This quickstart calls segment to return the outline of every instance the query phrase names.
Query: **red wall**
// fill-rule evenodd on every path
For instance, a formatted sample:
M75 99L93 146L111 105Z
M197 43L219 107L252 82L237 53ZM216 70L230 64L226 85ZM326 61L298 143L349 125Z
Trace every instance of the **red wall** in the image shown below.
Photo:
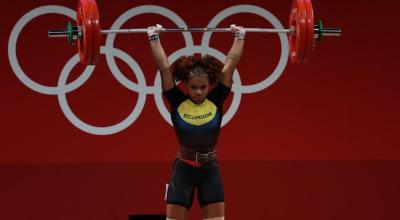
M325 38L313 53L309 65L285 64L282 75L270 86L253 93L242 94L237 111L222 129L218 145L222 169L226 170L227 206L244 210L231 215L231 219L244 219L253 205L234 196L251 188L255 178L260 181L255 185L264 189L248 195L245 200L254 200L258 205L253 217L262 218L291 219L298 215L290 210L299 210L300 219L329 219L327 213L333 211L342 219L389 219L395 199L392 195L400 196L399 179L395 173L400 167L400 141L398 135L400 126L399 103L398 44L394 37L399 34L394 22L400 18L394 0L379 4L375 2L338 0L340 1L313 1L316 19L323 19L325 26L339 26L344 30L341 38ZM88 79L76 89L58 95L35 90L18 78L22 74L12 64L15 60L11 47L18 20L40 6L56 5L76 10L76 1L20 1L2 6L1 32L0 39L1 95L0 194L0 202L7 219L21 219L20 210L26 210L26 219L55 219L46 213L49 200L57 202L55 194L69 192L67 202L72 198L84 199L85 204L70 206L66 203L50 206L57 212L69 211L75 219L86 219L100 207L126 207L125 211L116 210L115 219L124 219L128 213L143 212L163 212L163 201L158 201L156 208L133 209L141 202L111 196L116 189L154 201L169 175L170 165L178 145L173 129L164 119L156 105L153 87L157 71L149 51L146 34L117 35L113 46L130 56L129 64L136 62L144 73L142 79L122 60L117 58L117 65L124 73L125 77L135 83L144 78L147 88L135 93L114 78L104 54ZM65 27L70 18L59 14L46 14L34 18L23 27L16 42L16 57L23 72L35 83L62 91L58 85L62 70L77 50L63 39L49 39L46 30ZM204 27L221 11L231 6L246 4L268 9L286 28L291 1L168 1L150 2L144 1L98 0L102 29L109 29L126 10L145 5L158 5L173 11L190 27ZM278 35L248 33L246 37L245 52L237 69L242 85L254 85L269 77L279 62L281 45ZM73 113L88 125L102 127L118 124L129 116L141 96L146 100L136 120L110 134L100 135L72 123L63 112L58 99L64 94ZM177 26L174 22L158 14L145 13L130 18L122 27L142 28L159 23L166 27ZM233 23L249 27L272 27L271 23L258 15L240 13L227 17L218 26L228 26ZM183 36L177 33L164 33L160 38L168 55L186 47ZM231 34L220 33L211 35L210 48L226 55L232 42ZM142 179L150 172L154 174L146 176L155 184L142 191L135 191L135 179ZM73 82L81 76L84 67L78 64L68 74L67 83ZM263 165L256 166L257 173L243 173L244 177L234 176L235 170L253 166L255 162ZM320 210L321 215L295 208L298 204ZM202 33L191 34L195 45L202 45ZM69 180L85 177L89 178L87 184L73 183L72 188ZM288 179L270 183L280 172ZM282 204L279 208L263 209L264 201L267 205ZM227 112L234 98L233 92L225 106ZM82 192L92 188L92 196L85 197ZM312 190L312 199L299 199ZM93 210L88 211L81 207L90 202ZM57 174L55 183L53 174L66 171L68 176ZM271 195L273 189L287 194ZM143 164L154 165L154 170L144 168ZM313 187L312 180L320 181L319 187ZM103 197L96 197L104 191L111 194ZM118 181L112 181L114 172L118 173ZM344 207L343 200L354 202ZM102 45L106 45L106 36L102 36ZM237 179L249 179L236 185ZM119 198L118 206L110 201ZM54 188L48 188L49 181L53 183ZM100 182L107 185L93 187ZM27 187L33 182L37 187ZM92 168L101 175L94 175ZM104 216L100 212L92 216ZM138 168L143 172L132 172ZM118 184L126 181L132 184ZM341 195L333 193L341 190ZM107 132L111 129L98 129Z

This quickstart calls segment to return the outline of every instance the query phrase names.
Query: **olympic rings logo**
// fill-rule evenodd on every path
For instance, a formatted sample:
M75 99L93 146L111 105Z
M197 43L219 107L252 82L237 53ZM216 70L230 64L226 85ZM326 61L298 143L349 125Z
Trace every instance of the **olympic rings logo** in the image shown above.
M30 11L20 18L14 27L9 38L8 49L8 55L11 66L14 72L18 78L24 85L37 92L48 95L57 95L60 106L66 118L75 126L79 129L85 132L96 135L109 135L117 133L130 126L140 115L144 107L147 95L154 95L157 108L164 119L172 126L170 114L164 103L162 98L161 81L160 73L157 72L153 86L147 86L144 75L138 63L129 55L123 51L114 47L115 35L108 35L105 46L101 46L101 54L105 54L107 62L112 74L119 83L130 90L138 93L138 99L136 105L130 114L122 121L113 125L101 127L91 125L81 120L74 114L69 105L66 98L66 94L78 88L88 80L94 70L94 66L88 66L78 78L67 84L67 79L73 67L79 63L79 55L77 54L70 59L65 65L61 71L57 86L53 87L42 85L30 79L21 67L18 61L16 53L16 44L21 31L32 19L45 14L54 13L64 15L74 20L76 16L76 12L69 8L55 5L40 6ZM234 83L232 87L234 94L231 105L225 114L222 121L222 126L228 123L236 113L240 104L242 94L250 93L254 93L265 89L274 83L284 71L288 60L289 50L288 40L286 34L280 32L279 37L281 44L281 52L279 61L274 71L265 79L253 85L242 85L238 70L236 69L233 76ZM204 32L201 43L201 45L194 45L192 35L185 31L183 34L186 46L169 55L168 59L170 63L175 62L180 56L196 53L206 53L211 55L223 62L225 55L216 49L209 47L212 32ZM263 18L272 24L274 28L281 29L284 27L275 16L266 10L257 6L249 5L237 5L225 9L218 13L209 23L206 27L216 27L224 19L232 15L239 13L248 13L255 14ZM187 26L183 20L174 12L164 7L153 5L145 5L133 8L123 13L112 25L111 29L118 29L129 19L139 14L150 13L162 15L174 22L178 26L183 27ZM119 58L126 62L136 75L137 83L131 81L122 73L116 64L115 57Z

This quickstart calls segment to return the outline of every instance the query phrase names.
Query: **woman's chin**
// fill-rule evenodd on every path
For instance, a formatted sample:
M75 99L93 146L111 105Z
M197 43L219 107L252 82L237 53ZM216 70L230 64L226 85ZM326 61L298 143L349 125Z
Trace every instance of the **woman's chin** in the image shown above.
M192 100L197 104L201 104L204 100L204 98L196 98Z

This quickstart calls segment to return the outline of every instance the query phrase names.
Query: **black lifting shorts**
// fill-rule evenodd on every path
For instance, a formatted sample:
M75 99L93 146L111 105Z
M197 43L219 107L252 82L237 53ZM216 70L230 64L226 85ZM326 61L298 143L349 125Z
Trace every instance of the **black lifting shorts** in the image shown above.
M224 196L222 183L218 165L216 160L212 160L208 162L200 167L195 167L177 158L174 163L172 176L167 191L167 204L171 204L180 205L190 209L192 204L195 190L197 186L198 200L201 207L213 203L220 202L224 202Z

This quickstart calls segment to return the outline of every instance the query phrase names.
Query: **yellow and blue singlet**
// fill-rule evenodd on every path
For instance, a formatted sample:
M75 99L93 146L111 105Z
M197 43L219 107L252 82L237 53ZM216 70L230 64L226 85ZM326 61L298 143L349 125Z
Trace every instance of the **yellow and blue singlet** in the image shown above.
M231 89L223 84L222 82L218 82L216 86L209 92L206 99L200 104L196 104L176 86L169 90L162 92L170 104L171 108L171 117L179 142L182 147L193 149L195 151L208 151L214 149L216 144L220 129L223 114L222 110L222 106Z

